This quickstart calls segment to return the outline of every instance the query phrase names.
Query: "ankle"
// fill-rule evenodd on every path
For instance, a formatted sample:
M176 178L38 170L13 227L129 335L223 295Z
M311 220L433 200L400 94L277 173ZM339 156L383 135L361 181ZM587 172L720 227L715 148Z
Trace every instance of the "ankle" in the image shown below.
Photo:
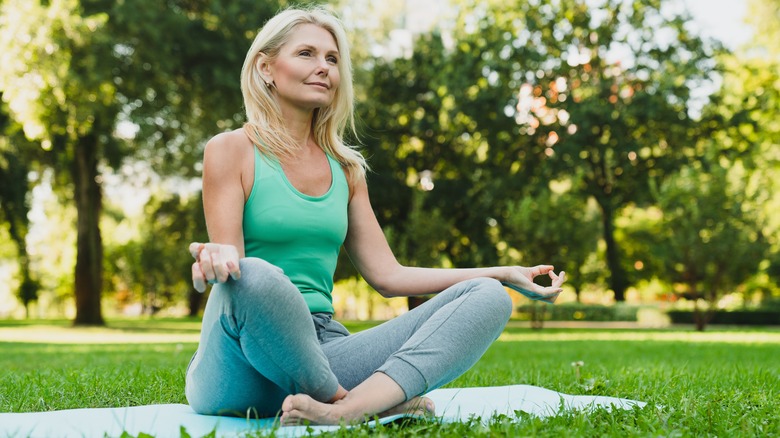
M337 389L337 391L333 397L326 402L332 404L338 401L343 399L344 397L348 395L349 392L344 388L340 385L339 385Z
M330 406L331 408L330 412L337 421L344 421L348 423L359 421L363 421L368 414L363 411L361 405L346 397L336 401Z

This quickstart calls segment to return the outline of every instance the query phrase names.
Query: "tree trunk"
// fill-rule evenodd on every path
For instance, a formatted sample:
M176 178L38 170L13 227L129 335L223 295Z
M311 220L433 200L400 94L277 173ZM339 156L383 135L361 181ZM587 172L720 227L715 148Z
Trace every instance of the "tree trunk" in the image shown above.
M29 264L29 259L26 255L20 259L20 268L22 271L22 281L20 286L19 295L25 309L25 318L30 320L30 306L32 302L37 300L39 290L39 286L38 282L34 281L31 276Z
M602 210L603 236L606 246L606 258L608 268L610 272L609 285L614 293L615 301L621 302L625 301L625 291L627 287L627 282L626 275L621 264L619 249L614 237L614 212L612 206L605 202L599 202Z
M409 296L407 298L408 310L411 310L417 307L425 302L429 299L430 299L430 296Z
M18 250L19 254L18 261L22 279L21 283L19 287L18 295L25 309L25 318L30 319L30 306L31 302L36 301L38 297L39 288L39 284L31 278L30 263L24 240L24 238L18 246Z
M16 247L18 255L18 264L22 280L17 293L25 309L25 318L30 319L30 303L38 298L38 284L32 278L30 270L30 261L26 245L26 238L29 227L29 203L25 200L30 189L26 182L28 167L20 162L16 156L4 154L2 158L9 161L8 169L0 168L0 183L4 185L4 190L13 186L12 190L0 192L0 203L3 207L3 212L0 217L4 216L9 226L9 234Z
M192 289L188 295L188 316L193 317L198 317L203 299L205 294Z
M104 325L101 308L103 265L102 267L103 251L99 223L102 207L102 199L101 187L98 181L98 139L94 133L81 138L75 146L72 175L75 187L75 198L77 209L77 255L75 271L75 288L76 316L73 325Z
M693 314L695 325L696 330L702 332L705 330L706 324L706 315L702 311L699 306L698 299L695 299L694 304L694 310Z
M585 283L582 281L583 277L583 272L582 267L585 262L583 261L578 261L577 266L574 273L567 271L567 276L570 280L568 282L569 286L574 288L575 296L577 303L581 303L581 294L583 286Z
M535 330L542 330L545 318L546 309L546 305L542 305L535 301L531 302L531 328Z

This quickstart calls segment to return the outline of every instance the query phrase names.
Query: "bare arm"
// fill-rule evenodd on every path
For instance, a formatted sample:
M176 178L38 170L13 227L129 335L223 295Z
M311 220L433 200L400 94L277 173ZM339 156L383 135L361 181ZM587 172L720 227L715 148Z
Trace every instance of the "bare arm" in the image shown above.
M252 151L248 142L241 131L218 134L207 143L204 154L203 169L203 201L205 217L210 243L191 243L189 250L196 260L193 264L193 284L197 290L204 291L207 282L226 282L229 275L235 278L241 275L238 269L238 259L244 256L243 231L242 225L247 177L247 153Z
M349 229L345 243L345 247L354 265L372 287L386 297L420 295L440 292L450 286L461 281L479 277L488 277L520 286L543 295L553 295L560 292L560 285L565 277L554 274L552 266L542 265L530 268L515 266L457 269L422 268L403 266L398 262L389 246L372 210L365 181L361 181L355 188L349 207ZM533 277L547 273L553 280L553 286L545 288L532 282Z

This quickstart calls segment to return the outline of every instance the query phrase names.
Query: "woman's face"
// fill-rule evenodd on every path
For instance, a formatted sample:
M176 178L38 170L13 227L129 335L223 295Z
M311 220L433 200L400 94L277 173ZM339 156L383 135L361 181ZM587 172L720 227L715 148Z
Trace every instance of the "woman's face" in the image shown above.
M303 24L295 27L290 38L281 48L277 57L269 66L271 76L275 84L276 94L283 109L286 107L310 111L314 109L331 105L340 82L340 76L338 68L339 56L338 47L331 33L322 27L312 24Z

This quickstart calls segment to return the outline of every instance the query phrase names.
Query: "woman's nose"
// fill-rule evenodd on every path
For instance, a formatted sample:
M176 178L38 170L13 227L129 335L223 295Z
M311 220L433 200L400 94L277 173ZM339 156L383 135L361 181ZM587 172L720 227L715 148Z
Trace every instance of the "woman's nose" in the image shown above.
M318 60L318 66L317 74L327 76L331 66L327 60L328 59L322 58Z

